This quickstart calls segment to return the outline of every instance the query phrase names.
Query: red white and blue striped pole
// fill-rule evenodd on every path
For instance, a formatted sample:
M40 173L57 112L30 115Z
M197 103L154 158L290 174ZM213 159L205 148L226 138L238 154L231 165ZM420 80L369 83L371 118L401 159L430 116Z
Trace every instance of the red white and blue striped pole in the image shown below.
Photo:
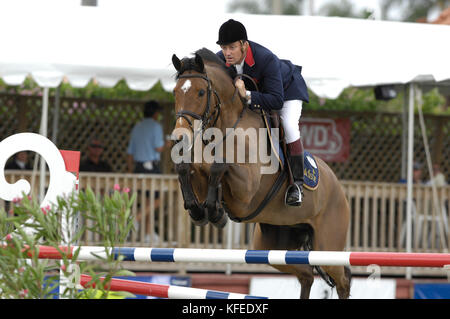
M141 295L172 299L267 299L267 297L262 297L235 293L231 293L219 291L187 287L168 285L150 283L137 281L112 278L106 286L112 291L126 291L137 295ZM91 276L82 274L80 277L80 285L86 288L95 288L95 283L91 282L92 278Z
M179 248L145 248L115 247L108 249L108 253L117 258L122 255L124 261L158 262L198 262L266 264L275 265L298 264L308 264L312 266L367 266L373 264L381 266L412 267L443 267L450 264L450 253L406 253L384 252L352 252L330 251L298 251L276 250L249 250L227 249L201 249ZM105 247L95 246L75 246L70 248L69 259L79 248L79 253L77 259L81 261L98 260L97 256L106 257ZM39 258L60 259L61 255L59 251L53 247L39 246ZM68 247L60 247L61 251L68 252Z

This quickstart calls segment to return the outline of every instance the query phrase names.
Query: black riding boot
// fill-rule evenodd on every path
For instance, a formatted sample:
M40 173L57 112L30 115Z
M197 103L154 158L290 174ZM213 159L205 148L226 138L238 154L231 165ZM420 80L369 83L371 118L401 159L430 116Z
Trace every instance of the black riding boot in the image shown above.
M285 195L285 204L291 206L300 206L303 200L303 174L304 166L303 155L298 155L292 156L292 154L289 158L289 162L291 167L294 181L294 184L289 185Z

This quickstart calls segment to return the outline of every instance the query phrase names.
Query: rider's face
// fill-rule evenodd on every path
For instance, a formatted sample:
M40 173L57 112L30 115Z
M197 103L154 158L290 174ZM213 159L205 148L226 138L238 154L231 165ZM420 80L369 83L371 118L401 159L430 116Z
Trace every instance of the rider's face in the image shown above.
M244 54L245 52L244 47L241 41L237 41L232 43L220 46L226 60L226 63L231 65L240 64L244 58Z

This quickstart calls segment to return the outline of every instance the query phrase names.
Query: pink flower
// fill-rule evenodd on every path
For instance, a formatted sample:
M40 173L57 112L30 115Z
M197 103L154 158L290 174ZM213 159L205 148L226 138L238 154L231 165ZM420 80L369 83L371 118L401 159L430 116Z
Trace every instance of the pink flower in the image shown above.
M23 198L18 197L14 197L16 198L13 198L12 202L16 204L20 202L22 199Z
M45 207L41 208L42 213L45 215L47 215L47 214L50 210L51 209L49 205L48 205Z
M23 298L27 296L28 294L28 289L24 289L19 292L19 296Z
M120 189L121 189L119 184L114 184L114 190L116 191L120 191Z
M126 187L124 187L123 190L124 193L129 193L130 192L130 188Z
M6 240L7 241L13 240L12 239L12 235L11 234L7 234L5 238Z

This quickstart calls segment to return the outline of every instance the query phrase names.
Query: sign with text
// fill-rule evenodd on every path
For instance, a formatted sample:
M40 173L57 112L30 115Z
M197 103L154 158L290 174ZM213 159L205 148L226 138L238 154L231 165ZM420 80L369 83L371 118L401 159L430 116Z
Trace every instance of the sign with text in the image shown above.
M325 161L338 162L343 162L348 159L350 152L350 136L351 124L348 118L337 119L317 118L304 118L300 120L300 126L301 136L304 148L314 155L319 157Z

